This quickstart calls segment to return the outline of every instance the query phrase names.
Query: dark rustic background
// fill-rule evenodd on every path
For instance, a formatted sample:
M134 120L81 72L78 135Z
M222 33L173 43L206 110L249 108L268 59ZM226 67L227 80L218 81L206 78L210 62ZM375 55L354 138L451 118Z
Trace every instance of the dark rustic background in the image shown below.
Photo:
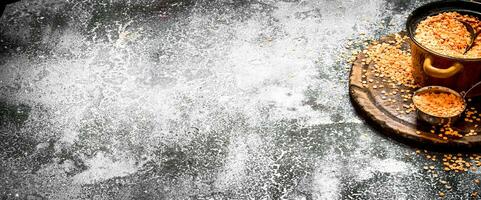
M426 2L404 1L363 1L313 0L291 1L264 0L253 1L215 0L211 1L143 0L24 0L7 6L0 20L0 196L4 199L299 199L435 199L440 191L446 192L446 199L470 198L472 192L481 190L472 180L480 177L478 173L447 173L442 170L440 162L430 161L415 153L416 149L387 138L366 124L354 111L348 97L347 80L350 66L346 61L352 52L348 46L360 47L359 41L403 30L405 19L411 10ZM434 165L433 174L423 168Z

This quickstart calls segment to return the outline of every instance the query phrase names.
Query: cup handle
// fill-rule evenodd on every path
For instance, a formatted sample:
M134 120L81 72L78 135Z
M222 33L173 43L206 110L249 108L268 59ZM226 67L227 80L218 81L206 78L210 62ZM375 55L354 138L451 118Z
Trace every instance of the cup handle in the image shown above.
M432 58L430 57L426 57L423 64L423 69L426 74L432 77L439 78L448 78L454 75L463 69L463 65L461 63L457 62L455 63L450 67L446 69L442 69L432 66Z

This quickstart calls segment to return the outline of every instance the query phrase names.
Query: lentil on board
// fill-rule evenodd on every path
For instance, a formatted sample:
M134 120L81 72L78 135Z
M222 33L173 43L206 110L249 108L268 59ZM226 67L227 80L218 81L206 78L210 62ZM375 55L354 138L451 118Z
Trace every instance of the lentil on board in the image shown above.
M407 87L414 88L419 87L418 79L415 76L415 70L412 64L411 57L410 53L402 50L401 46L406 37L397 34L395 40L390 43L381 43L373 44L366 52L367 56L366 63L374 62L375 72L379 74L379 76L385 77L391 79L396 84L403 85Z

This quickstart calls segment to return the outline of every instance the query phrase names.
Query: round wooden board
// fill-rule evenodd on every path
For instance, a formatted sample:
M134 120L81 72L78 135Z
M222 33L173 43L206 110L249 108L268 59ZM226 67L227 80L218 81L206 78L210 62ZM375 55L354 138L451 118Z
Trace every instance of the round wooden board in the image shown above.
M349 92L353 103L361 115L365 117L380 128L384 134L407 142L423 148L442 148L442 150L481 150L481 126L481 121L468 122L464 121L464 114L456 124L452 125L452 128L463 134L467 134L470 130L474 130L480 134L475 136L467 136L460 138L450 138L447 140L441 139L438 135L431 133L433 126L417 120L415 111L406 113L406 106L412 103L411 100L405 101L401 94L386 96L384 94L394 91L407 90L412 91L412 89L403 87L399 85L395 86L379 76L375 76L373 63L363 64L366 55L361 52L357 56L350 73ZM481 112L481 98L476 98L469 102L468 108L475 108ZM388 35L378 40L377 43L389 43L389 41L394 41L394 35ZM409 39L405 39L401 48L405 51L409 51ZM399 33L401 36L405 33Z

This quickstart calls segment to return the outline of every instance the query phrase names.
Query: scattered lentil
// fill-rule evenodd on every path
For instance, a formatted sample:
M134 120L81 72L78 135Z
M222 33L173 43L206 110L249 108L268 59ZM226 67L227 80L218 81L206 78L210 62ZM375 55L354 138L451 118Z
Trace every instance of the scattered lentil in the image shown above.
M445 195L445 193L443 192L439 192L439 196L442 197L446 196Z
M393 43L397 45L386 43L381 43L373 45L368 49L366 63L374 63L375 75L379 75L380 78L386 77L390 80L384 79L383 78L383 82L387 82L389 81L404 85L408 87L414 88L420 86L416 81L414 74L414 69L412 65L410 53L404 51L400 48L400 44L403 43L406 38L396 34L394 42Z

